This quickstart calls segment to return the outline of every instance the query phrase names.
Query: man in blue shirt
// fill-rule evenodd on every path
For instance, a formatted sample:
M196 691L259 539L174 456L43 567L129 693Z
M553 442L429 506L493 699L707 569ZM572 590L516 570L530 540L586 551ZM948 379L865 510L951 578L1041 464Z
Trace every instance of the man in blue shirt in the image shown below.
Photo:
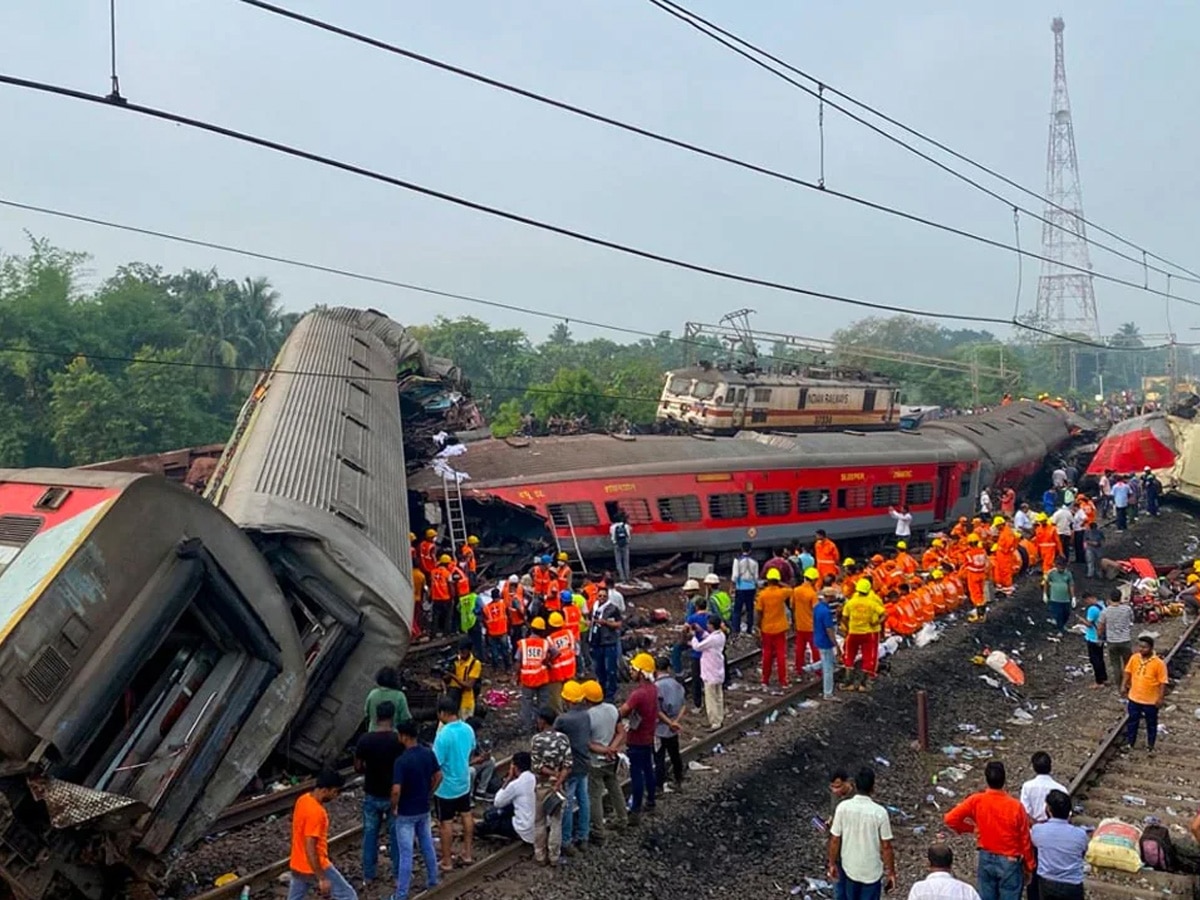
M1085 638L1089 660L1093 669L1095 688L1103 687L1107 682L1107 671L1104 652L1104 641L1098 636L1097 623L1105 607L1091 591L1084 593L1083 598L1085 606L1084 614L1081 618L1082 623L1086 626Z
M1033 826L1030 839L1037 850L1037 877L1040 900L1083 900L1084 860L1089 840L1087 833L1083 828L1070 824L1071 799L1064 791L1053 790L1047 795L1046 806L1051 818L1047 821Z
M1128 511L1131 493L1129 484L1125 480L1124 476L1118 475L1116 482L1112 487L1111 491L1113 503L1116 513L1116 526L1118 531L1126 531L1128 520Z
M701 596L695 598L692 604L692 611L686 616L683 640L689 642L695 631L694 625L699 625L702 629L706 629L709 614L707 599ZM701 652L694 650L690 650L690 659L689 674L691 678L691 690L693 706L697 712L703 708L703 683L700 677L700 664Z
M441 725L433 744L433 749L443 777L434 794L435 804L439 827L443 873L452 870L453 825L455 818L460 819L463 831L463 863L473 863L473 847L474 825L470 792L470 760L476 745L474 730L466 723L459 720L457 702L449 696L444 696L438 700L438 718Z
M436 757L431 750L418 744L416 723L410 719L396 726L399 741L404 749L394 763L392 780L391 807L394 823L394 845L398 848L397 873L397 888L392 900L407 900L413 869L413 847L415 839L420 846L426 867L426 890L438 885L438 861L430 827L430 797L440 784L442 776Z
M834 699L834 674L837 651L836 628L833 612L823 591L813 608L813 641L820 653L821 660L823 699Z
M797 549L799 550L796 562L796 571L803 573L809 569L815 567L815 558L809 550L807 545L802 545Z

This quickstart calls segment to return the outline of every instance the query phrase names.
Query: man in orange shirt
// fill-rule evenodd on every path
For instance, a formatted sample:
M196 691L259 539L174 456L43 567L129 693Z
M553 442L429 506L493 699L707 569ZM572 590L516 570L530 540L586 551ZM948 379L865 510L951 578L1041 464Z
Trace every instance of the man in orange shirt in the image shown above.
M788 627L786 609L792 594L791 590L781 584L781 574L778 569L772 568L766 571L766 586L759 591L754 604L756 632L762 645L762 685L769 685L772 664L776 664L780 688L788 687L786 648L786 634Z
M288 900L302 900L315 885L320 894L336 900L357 900L357 892L331 863L328 854L329 817L325 805L337 796L344 784L344 777L337 771L325 770L318 774L314 789L298 798L294 807L289 866L291 873Z
M819 581L819 572L814 568L809 568L803 572L803 579L792 592L792 619L795 632L795 672L797 680L804 678L805 648L810 647L812 663L819 663L820 657L814 638L813 610L817 602L817 585Z
M825 575L837 575L840 555L836 544L828 538L825 530L816 530L817 539L814 545L814 554L817 568L823 582Z
M1021 802L1005 792L1006 772L1002 762L992 761L985 766L986 790L969 796L945 815L944 822L952 830L961 834L974 832L978 841L977 888L981 900L1020 900L1023 887L1031 882L1035 866L1035 859L1030 836L1031 823Z
M1144 716L1146 723L1148 752L1154 754L1157 732L1157 719L1169 678L1166 663L1155 654L1153 636L1145 634L1137 638L1137 653L1130 657L1123 674L1122 691L1127 697L1127 713L1126 740L1130 748L1135 747L1140 721Z

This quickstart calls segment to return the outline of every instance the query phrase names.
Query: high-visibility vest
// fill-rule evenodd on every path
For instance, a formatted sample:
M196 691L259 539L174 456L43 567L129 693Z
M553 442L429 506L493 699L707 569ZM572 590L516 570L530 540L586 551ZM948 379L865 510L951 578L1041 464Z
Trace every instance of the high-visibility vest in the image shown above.
M535 565L530 573L533 589L536 594L545 597L551 588L551 583L555 580L553 575L549 569L540 565Z
M508 625L506 605L502 599L495 599L484 604L482 614L485 630L489 636L501 636L507 633Z
M587 581L581 589L582 594L587 598L587 611L590 613L594 608L595 604L601 585L593 581Z
M576 665L575 652L575 640L571 632L564 627L552 633L548 637L549 642L556 652L550 663L549 679L553 682L566 682L575 676Z
M835 543L827 538L817 541L814 547L814 554L817 567L823 578L826 574L832 574L837 571L839 559L839 551Z
M473 574L477 572L477 563L474 551L469 544L464 544L460 549L459 554L462 561L466 566L468 571Z
M470 593L470 584L469 579L466 574L457 564L452 563L449 568L449 576L452 586L454 587L456 596L460 599Z
M579 626L579 631L585 633L589 630L592 611L592 605L583 594L577 593L573 595L573 605L578 611L580 617ZM564 616L567 614L564 609Z
M461 629L464 633L469 632L475 625L477 620L476 611L476 605L478 601L478 595L472 592L458 597L458 600Z
M536 635L532 635L517 642L517 654L520 684L525 687L536 688L546 685L549 681L549 672L547 668L547 663L549 644L546 639Z
M555 590L544 596L543 608L547 611L557 611L562 612L563 606L559 590ZM552 584L558 584L555 579Z
M724 623L729 621L732 609L732 599L728 593L721 590L716 590L709 597L710 606L721 618Z
M564 620L564 626L572 635L577 642L580 636L580 629L582 617L582 610L573 602L562 608L562 613Z
M555 577L559 584L559 590L567 590L571 589L573 574L570 564L564 562L558 566L554 572Z
M526 614L525 592L522 586L516 585L514 590L510 590L513 586L506 583L502 591L502 598L508 613L510 625L519 626L525 624Z
M427 539L421 541L418 546L418 563L420 568L424 570L427 574L431 573L437 565L436 544L432 541Z
M983 575L987 572L988 557L986 552L981 549L975 549L968 551L966 558L966 570L968 574L977 575Z
M450 571L442 565L436 565L429 574L429 588L431 600L437 602L447 602L451 600L450 585Z
M900 572L906 575L916 574L917 566L916 560L909 554L905 551L899 551L895 558L895 563Z

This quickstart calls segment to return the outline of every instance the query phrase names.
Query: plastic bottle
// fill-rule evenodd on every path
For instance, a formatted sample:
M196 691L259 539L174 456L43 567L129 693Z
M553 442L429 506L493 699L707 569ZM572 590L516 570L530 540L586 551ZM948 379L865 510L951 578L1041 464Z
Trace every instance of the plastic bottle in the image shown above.
M250 889L249 885L245 885L239 895L239 900L250 900L251 896Z
M1132 795L1123 795L1122 799L1129 804L1135 806L1143 807L1147 805L1147 801L1143 798Z

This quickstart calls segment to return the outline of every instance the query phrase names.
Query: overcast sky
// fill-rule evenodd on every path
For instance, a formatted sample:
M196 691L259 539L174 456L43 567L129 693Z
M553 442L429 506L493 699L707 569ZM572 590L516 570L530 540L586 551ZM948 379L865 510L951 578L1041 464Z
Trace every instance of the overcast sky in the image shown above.
M1014 257L582 120L228 0L117 0L119 69L124 96L384 171L447 192L669 255L825 291L938 311L1011 313L1018 271ZM678 272L207 134L104 108L0 86L0 197L53 207L600 321L678 332L685 320L715 321L731 308L754 307L759 326L823 337L864 314L859 310ZM1080 0L994 4L877 0L843 3L790 0L691 0L691 7L838 87L1042 192L1053 65L1052 15L1064 15L1067 67L1087 217L1200 272L1197 232L1197 5ZM809 179L818 176L817 103L641 0L492 0L292 2L291 7L493 76ZM544 336L550 322L0 208L0 250L20 252L26 231L91 255L97 277L130 260L270 277L292 310L320 302L377 307L406 324L468 314ZM1012 212L832 111L826 111L827 185L1011 242ZM0 4L0 71L100 93L108 92L108 4L98 0ZM1102 331L1135 317L1147 333L1167 329L1162 299L1096 282ZM1094 268L1140 281L1142 270L1093 248ZM1034 306L1038 263L1025 262L1022 309ZM1200 321L1194 308L1175 304L1172 324L1180 333ZM1036 221L1024 221L1021 245L1037 249L1042 236Z

